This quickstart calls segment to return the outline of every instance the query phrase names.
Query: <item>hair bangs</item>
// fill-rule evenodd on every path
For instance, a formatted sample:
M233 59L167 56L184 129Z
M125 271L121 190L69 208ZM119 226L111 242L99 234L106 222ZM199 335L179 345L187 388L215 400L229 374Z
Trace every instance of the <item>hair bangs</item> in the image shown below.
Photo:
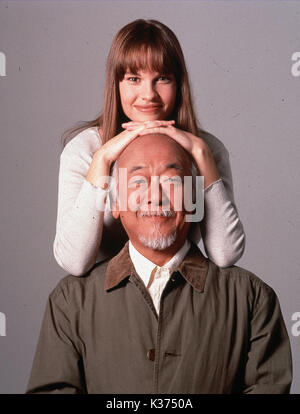
M119 81L122 80L127 70L128 70L133 74L137 74L140 70L147 71L156 72L160 74L174 74L176 78L178 74L173 70L180 65L176 65L175 62L170 59L170 55L165 49L162 44L157 44L153 42L141 45L139 41L129 47L123 48L122 58L118 61L117 76Z

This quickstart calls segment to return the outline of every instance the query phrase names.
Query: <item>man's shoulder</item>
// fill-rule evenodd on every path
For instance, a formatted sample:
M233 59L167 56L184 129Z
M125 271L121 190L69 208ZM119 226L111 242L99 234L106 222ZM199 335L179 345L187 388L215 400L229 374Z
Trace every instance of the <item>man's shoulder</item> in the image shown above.
M104 291L104 286L106 271L109 262L108 258L105 262L98 263L91 268L88 272L83 275L79 276L74 276L70 274L62 278L55 287L50 294L50 299L55 300L58 296L62 294L66 296L80 296L84 294L89 290L97 289Z
M213 264L216 270L218 282L222 283L226 288L233 289L238 295L243 293L247 294L251 293L256 296L263 297L272 297L276 295L274 289L258 276L254 273L242 267L234 265L229 267L222 268L217 266L218 265Z

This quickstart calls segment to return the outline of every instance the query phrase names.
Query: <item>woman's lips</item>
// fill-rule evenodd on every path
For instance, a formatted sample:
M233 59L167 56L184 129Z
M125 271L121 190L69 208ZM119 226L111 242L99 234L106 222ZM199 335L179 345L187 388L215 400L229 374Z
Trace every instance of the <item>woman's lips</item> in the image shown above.
M135 105L135 107L138 111L145 112L154 112L158 111L161 107L161 105L151 105L143 106Z

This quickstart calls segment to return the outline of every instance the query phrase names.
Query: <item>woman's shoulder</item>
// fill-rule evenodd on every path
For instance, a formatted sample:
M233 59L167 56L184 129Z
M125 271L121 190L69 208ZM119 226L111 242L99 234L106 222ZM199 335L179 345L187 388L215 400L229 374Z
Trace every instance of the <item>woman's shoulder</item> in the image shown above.
M226 147L223 142L212 134L205 130L201 129L198 130L199 133L199 137L203 139L207 143L211 150L213 154L218 154L216 153L222 154L228 156L228 151Z
M91 155L95 153L101 146L102 142L98 127L90 127L85 129L76 135L67 143L62 152L61 156L72 156L85 153Z

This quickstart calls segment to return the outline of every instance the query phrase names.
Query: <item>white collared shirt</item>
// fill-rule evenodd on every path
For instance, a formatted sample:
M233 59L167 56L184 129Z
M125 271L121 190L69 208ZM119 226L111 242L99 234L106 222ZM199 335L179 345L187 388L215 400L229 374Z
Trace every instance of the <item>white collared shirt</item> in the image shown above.
M184 244L174 256L165 264L161 267L152 262L136 250L130 240L129 243L129 251L130 257L132 261L136 271L143 281L153 301L157 314L159 313L159 308L161 295L172 273L180 264L186 255L190 247L190 243L187 239Z

